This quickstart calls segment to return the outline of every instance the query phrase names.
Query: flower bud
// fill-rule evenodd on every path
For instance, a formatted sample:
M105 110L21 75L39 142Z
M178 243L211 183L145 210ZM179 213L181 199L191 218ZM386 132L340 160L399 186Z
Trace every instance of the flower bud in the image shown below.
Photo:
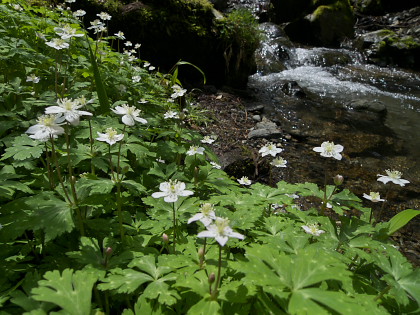
M162 236L162 239L164 243L168 243L169 241L169 237L165 232Z
M340 186L343 182L344 181L344 177L343 176L338 174L339 175L337 175L333 178L334 182L334 183L336 186Z
M204 257L205 254L204 249L205 248L199 248L198 252L198 256L201 258Z
M215 273L213 272L209 275L208 280L208 281L210 284L214 283L216 276L215 278Z
M105 250L105 255L107 256L111 256L113 252L113 249L111 247L107 247Z

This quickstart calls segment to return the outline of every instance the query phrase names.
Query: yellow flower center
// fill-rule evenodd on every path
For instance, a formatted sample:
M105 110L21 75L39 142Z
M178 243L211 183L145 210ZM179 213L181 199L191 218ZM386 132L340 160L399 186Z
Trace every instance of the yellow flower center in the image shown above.
M325 151L328 153L333 153L334 151L334 142L327 142L325 146Z
M110 140L114 139L117 134L117 131L115 129L111 128L107 128L106 130L106 134L107 134Z
M377 192L370 192L370 196L372 200L376 200L380 199L380 194Z
M209 203L204 203L201 207L201 212L206 216L207 216L213 211L214 211L213 205Z
M216 219L215 224L217 228L217 230L220 235L224 235L226 229L229 225L230 222L229 219L225 218L217 218L217 221Z
M38 118L38 123L42 125L50 127L54 125L55 124L56 116L54 115L44 115Z
M386 172L388 176L389 177L393 179L400 179L402 175L403 174L399 171L393 170L386 170Z

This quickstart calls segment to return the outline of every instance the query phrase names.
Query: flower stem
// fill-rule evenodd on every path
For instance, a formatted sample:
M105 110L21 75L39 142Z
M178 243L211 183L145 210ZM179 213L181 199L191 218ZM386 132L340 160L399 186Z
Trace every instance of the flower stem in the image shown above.
M54 189L55 185L54 179L51 167L51 162L48 150L47 142L45 142L45 151L47 163L46 163L50 188L52 190Z
M223 246L219 245L219 253L218 268L218 272L216 281L215 285L215 289L213 290L211 295L213 300L216 300L218 295L220 285L221 277L222 256L222 247Z
M175 201L173 204L173 252L175 255L176 251L176 248L177 228L176 212Z
M52 157L54 160L56 168L59 181L65 195L68 201L72 206L73 204L73 203L70 197L64 184L63 179L61 174L61 170L59 165L55 149L54 140L54 139L52 136L50 137L51 143Z
M390 190L388 186L385 197L385 201L383 202L379 212L378 219L379 222L382 218L382 214L384 209L385 204L388 202L390 195Z
M114 172L112 160L111 149L111 145L108 146L109 150L109 161L111 172L111 176L113 181L115 181L115 177Z
M121 191L121 187L120 182L118 182L116 183L117 189L117 210L119 222L119 226L121 238L122 241L124 241L124 236L125 238L124 231L122 214L122 204Z
M122 178L119 177L119 174L121 174L121 177L123 176L122 175L120 171L120 160L122 144L123 141L120 141L119 144L118 154L117 161L117 167L116 169L117 175L116 177L117 181L120 181ZM126 126L127 125L124 125L123 134L125 134Z
M376 301L380 299L390 290L392 286L390 285L389 285L383 289L379 294L379 295L374 298L374 301Z
M94 143L93 134L91 121L89 118L88 123L89 123L90 141L90 152L92 159L94 155L93 145ZM91 172L93 176L95 173L95 169L94 165L91 159Z

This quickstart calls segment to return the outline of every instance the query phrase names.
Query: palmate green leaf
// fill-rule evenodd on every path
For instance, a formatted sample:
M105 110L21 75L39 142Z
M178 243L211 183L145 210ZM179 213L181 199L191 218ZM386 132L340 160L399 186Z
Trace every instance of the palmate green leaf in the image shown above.
M392 218L390 219L388 229L388 235L391 235L403 227L408 223L415 217L420 214L420 210L407 209L397 214Z
M11 147L6 148L5 152L0 160L5 160L9 158L12 158L16 160L36 159L40 157L44 150L44 144L40 142L34 140L30 138L26 135L22 135L15 138Z
M205 270L201 270L191 275L180 275L177 279L175 286L183 289L183 291L189 292L193 292L203 297L209 294L209 289L208 276Z
M49 302L59 306L65 312L72 315L90 314L91 310L91 299L93 286L97 280L97 276L91 273L84 271L77 271L75 272L71 269L66 269L61 273L57 270L47 272L44 276L45 280L39 280L37 288L32 289L32 298L38 301Z
M170 288L166 281L173 281L176 277L173 275L168 275L152 282L145 288L143 294L146 298L153 299L157 299L158 303L167 305L171 305L176 304L177 300L181 299L180 295L174 290Z
M188 310L187 315L205 315L212 314L216 315L219 314L223 314L220 306L218 302L210 299L210 296L207 296L194 305Z
M420 307L420 287L419 283L420 279L420 269L417 269L413 271L413 272L398 280L398 284L400 285L402 289L409 293L412 298L415 299L419 307Z
M106 194L104 195L110 194L115 185L114 181L106 178L84 177L77 181L76 187L80 200L90 196L97 194Z
M125 269L117 268L111 270L111 274L104 279L104 283L98 284L98 289L105 291L110 290L116 290L117 293L131 293L138 289L144 283L153 281L153 279L150 275L131 269Z

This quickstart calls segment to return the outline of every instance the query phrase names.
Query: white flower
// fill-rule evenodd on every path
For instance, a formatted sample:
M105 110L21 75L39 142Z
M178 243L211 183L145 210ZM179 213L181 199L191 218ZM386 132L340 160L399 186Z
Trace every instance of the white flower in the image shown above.
M60 36L62 40L68 39L74 37L81 37L85 35L82 33L77 33L77 29L73 28L69 25L66 25L62 27L55 27L54 30L58 36Z
M207 225L207 231L203 231L198 233L197 237L213 237L221 245L219 246L224 246L227 242L230 237L237 238L242 240L246 237L239 233L233 231L229 224L229 219L225 218L216 217L214 224Z
M13 9L15 9L17 11L22 11L23 9L23 7L18 4L12 4Z
M211 164L213 168L217 169L221 169L221 165L220 165L215 162L211 161L210 164Z
M271 155L274 157L279 153L283 151L282 149L277 147L274 143L270 142L269 142L259 150L259 154L260 152L262 156L263 157L270 154Z
M216 219L215 210L212 204L208 203L204 203L200 208L200 212L196 214L188 220L188 224L195 221L199 221L205 225L203 226L207 226L209 225Z
M252 181L247 178L249 177L244 176L241 178L236 180L242 185L251 185L252 182L250 182Z
M204 136L202 140L200 141L203 143L211 144L216 141L215 137L213 136Z
M53 48L58 50L65 49L69 47L69 43L67 43L64 39L60 38L55 38L50 41L45 43L49 46Z
M145 62L143 66L145 68L149 67L151 64L149 62Z
M324 157L333 157L334 159L341 160L343 156L339 153L343 151L344 147L338 144L336 145L335 146L334 142L329 142L327 141L322 143L320 147L316 147L312 149L316 152L318 152Z
M139 49L141 46L141 44L136 43L134 46L135 49Z
M101 20L97 19L94 19L96 20L90 22L91 26L87 28L90 29L94 29L94 30L98 29L102 29L106 26L105 25Z
M132 76L132 79L133 83L137 83L141 81L141 76Z
M394 170L386 170L387 176L378 174L379 178L377 180L382 182L385 184L389 182L390 181L401 186L405 186L405 184L411 183L407 180L403 179L401 179L402 174L400 171Z
M164 119L177 118L179 118L179 116L178 112L172 111L171 110L167 111L164 115Z
M160 163L165 163L165 160L161 159L161 157L160 157L155 160Z
M45 111L46 114L58 114L63 116L66 121L73 125L78 125L80 121L80 116L86 115L88 116L92 116L92 113L84 111L77 110L82 107L78 101L66 98L58 99L57 102L58 106L51 106L46 108Z
M31 73L28 77L27 75L26 82L30 82L37 83L40 81L40 78L36 76L36 75L32 73L32 75Z
M148 120L139 117L141 110L133 106L129 106L126 104L124 104L120 106L116 106L115 109L111 109L113 112L119 115L123 115L122 120L122 122L126 125L130 126L134 126L136 121L146 125L147 121Z
M197 154L201 154L202 155L204 154L204 150L206 150L202 147L194 146L190 146L189 150L185 153L190 156Z
M271 163L269 164L276 167L286 167L287 161L285 160L281 157L273 159Z
M29 127L26 133L30 134L30 138L44 142L49 140L51 137L55 138L59 135L64 134L64 129L59 125L64 121L57 115L42 115L37 119L38 123L36 125Z
M86 15L86 11L80 9L76 11L73 13L74 18L75 17L81 17L85 15Z
M87 100L85 96L83 95L80 97L75 99L75 101L76 101L82 106L84 106L88 104L93 103L95 99L93 99Z
M155 69L155 67L153 66L151 66L147 69L150 71L156 70Z
M123 44L128 47L132 46L132 42L131 41L127 41Z
M139 102L138 100L138 103L143 104L148 103L148 101L143 98L142 99L141 98Z
M182 89L179 85L176 84L172 86L173 92L175 93L171 94L171 98L176 99L174 98L181 97L185 94L187 90L186 89Z
M314 223L314 224L303 225L302 227L306 233L316 236L320 236L323 233L325 233L325 231L319 229L317 224Z
M164 197L164 201L169 203L177 201L179 196L186 196L193 195L193 192L185 189L186 187L185 183L175 180L169 180L168 182L164 182L159 185L160 192L156 192L152 194L152 198L157 198Z
M124 33L120 31L114 34L118 39L123 40L125 39Z
M370 193L368 196L365 192L363 195L364 198L369 200L373 202L385 201L385 199L381 199L380 196L381 195L377 192L370 192Z
M74 3L77 1L75 0L65 0L66 3Z
M97 133L99 137L95 139L102 142L106 142L110 145L112 145L116 143L117 142L122 140L124 136L124 134L118 134L116 130L113 128L107 128L106 131L106 133L101 133L97 132Z
M111 20L112 16L105 12L100 12L102 13L96 14L100 19L105 20Z

